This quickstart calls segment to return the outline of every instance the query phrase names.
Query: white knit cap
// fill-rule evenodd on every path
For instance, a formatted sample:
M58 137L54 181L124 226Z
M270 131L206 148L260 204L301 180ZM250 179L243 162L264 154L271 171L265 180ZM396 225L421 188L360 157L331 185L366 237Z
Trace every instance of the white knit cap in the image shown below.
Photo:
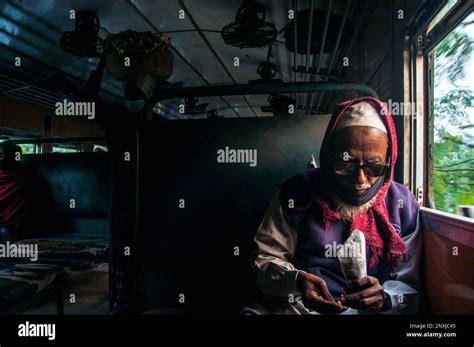
M381 119L379 114L375 108L370 103L365 101L360 102L349 106L341 116L342 118L335 130L336 131L340 129L345 127L356 126L367 126L376 128L381 130L385 133L387 133L386 127Z

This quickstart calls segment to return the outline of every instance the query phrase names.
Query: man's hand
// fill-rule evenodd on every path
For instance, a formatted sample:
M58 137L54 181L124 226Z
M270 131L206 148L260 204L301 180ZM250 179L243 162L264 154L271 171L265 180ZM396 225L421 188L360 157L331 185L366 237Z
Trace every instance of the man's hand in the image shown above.
M382 309L384 302L384 291L377 278L370 276L366 276L353 283L349 289L351 294L344 294L341 299L342 304L346 305L355 309L361 310L368 309L376 312Z
M301 293L304 305L308 308L316 311L320 313L340 313L348 308L335 301L330 293L324 280L321 278L310 273L300 272L296 280L297 286Z

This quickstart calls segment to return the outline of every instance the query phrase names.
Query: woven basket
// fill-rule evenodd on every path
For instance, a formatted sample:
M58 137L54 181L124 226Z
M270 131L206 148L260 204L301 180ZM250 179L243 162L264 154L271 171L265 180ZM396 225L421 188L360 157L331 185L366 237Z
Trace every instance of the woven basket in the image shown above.
M159 80L166 80L172 75L173 69L173 53L169 50L163 49L161 50L155 50L146 54L133 53L120 55L114 54L108 54L106 58L107 60L107 68L110 75L117 79L122 80L132 75L149 75ZM125 66L125 59L130 57L130 66Z

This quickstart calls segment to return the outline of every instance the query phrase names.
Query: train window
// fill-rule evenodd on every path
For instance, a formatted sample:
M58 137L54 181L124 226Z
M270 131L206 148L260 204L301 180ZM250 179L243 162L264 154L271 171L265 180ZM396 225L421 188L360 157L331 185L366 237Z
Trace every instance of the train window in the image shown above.
M34 154L36 151L36 146L33 144L19 144L19 145L22 150L22 154Z
M93 150L91 151L96 152L108 152L108 150L107 146L103 145L99 145L95 144L93 146Z
M80 151L80 148L76 147L63 146L53 145L52 148L52 152L55 153L76 153Z
M438 210L474 217L474 94L472 77L474 73L474 56L473 52L474 36L474 11L453 29L433 48L433 98L432 102L433 160L432 183L433 187L434 207Z
M445 6L440 10L429 24L427 29L427 33L431 32L434 27L439 24L452 9L458 4L459 0L448 0Z

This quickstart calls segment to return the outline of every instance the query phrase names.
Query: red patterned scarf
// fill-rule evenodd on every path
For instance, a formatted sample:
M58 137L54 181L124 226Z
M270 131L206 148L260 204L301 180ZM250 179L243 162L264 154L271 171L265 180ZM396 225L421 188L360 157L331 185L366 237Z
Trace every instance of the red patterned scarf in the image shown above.
M17 227L26 213L29 199L29 186L27 180L20 174L14 171L6 171L0 170L0 226L5 227Z

